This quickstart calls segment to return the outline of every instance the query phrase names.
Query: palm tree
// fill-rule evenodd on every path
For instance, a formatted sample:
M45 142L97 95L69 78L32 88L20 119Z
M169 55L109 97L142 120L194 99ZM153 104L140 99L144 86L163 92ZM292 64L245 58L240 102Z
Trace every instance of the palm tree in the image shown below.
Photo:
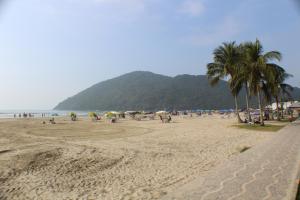
M292 89L294 88L290 85L285 83L285 80L290 77L292 77L292 75L288 74L283 68L275 64L273 64L272 67L273 67L272 71L274 78L273 82L271 82L269 83L269 87L271 95L275 98L276 104L277 116L277 120L280 121L283 116L283 115L280 117L279 103L281 102L282 96L287 96L290 98L291 96L290 91L294 90Z
M251 122L252 121L250 112L249 107L249 95L250 97L249 92L249 86L248 81L245 81L244 84L245 84L246 96L246 104L247 114L249 122Z
M240 61L239 66L237 69L238 71L236 75L237 80L235 80L237 84L243 84L245 88L246 98L246 102L247 116L249 121L252 121L251 118L249 107L249 96L250 98L249 89L249 68L246 61L247 60L246 51L246 46L245 48L244 44L240 44L239 47L241 57Z
M286 96L291 100L292 100L292 96L290 92L293 91L294 88L290 85L285 83L281 83L279 86L280 88L280 92L279 94L284 97ZM282 111L281 118L283 118L283 109ZM280 99L282 103L282 98L280 98ZM282 106L281 106L282 108L284 107Z
M214 58L213 57L214 62L207 64L207 75L210 80L211 85L214 85L218 83L220 79L224 79L228 78L229 80L229 85L231 92L234 97L235 103L235 108L237 116L238 122L241 123L242 121L239 115L239 111L238 106L237 97L242 87L237 77L238 67L240 62L241 56L239 48L235 43L236 42L230 42L228 43L224 43L220 46L214 50L213 54Z
M274 60L281 61L281 53L277 51L272 51L264 53L262 45L258 39L254 42L248 42L244 44L246 53L246 57L245 60L247 64L248 68L248 79L251 93L257 96L260 113L260 123L263 127L264 123L262 102L261 97L262 99L262 93L264 90L266 95L268 88L268 83L274 83L275 77L273 72L275 63L269 63Z

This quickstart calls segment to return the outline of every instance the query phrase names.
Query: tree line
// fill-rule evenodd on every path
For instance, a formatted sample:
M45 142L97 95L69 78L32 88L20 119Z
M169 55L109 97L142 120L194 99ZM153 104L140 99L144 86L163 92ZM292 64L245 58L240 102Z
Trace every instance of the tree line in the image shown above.
M264 126L264 119L263 114L264 112L263 99L270 104L274 98L276 102L278 120L280 120L279 111L279 101L281 101L281 97L284 95L290 96L290 92L294 88L285 82L285 80L293 75L287 73L284 68L277 63L281 61L283 55L278 51L273 51L265 52L261 43L257 38L255 42L246 42L239 44L235 42L225 42L213 51L213 62L207 64L207 75L210 81L211 85L215 85L222 79L227 79L230 90L235 100L235 108L238 122L241 123L242 121L239 115L239 110L237 96L244 87L246 91L247 118L251 122L251 117L249 107L249 96L256 96L258 101L258 105L260 113L260 124Z

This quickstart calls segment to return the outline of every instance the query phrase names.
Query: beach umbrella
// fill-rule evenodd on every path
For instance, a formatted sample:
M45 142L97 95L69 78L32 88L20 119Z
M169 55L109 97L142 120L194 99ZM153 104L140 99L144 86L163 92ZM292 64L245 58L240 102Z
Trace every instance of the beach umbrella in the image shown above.
M272 105L267 105L266 107L265 105L265 109L272 109Z
M125 114L127 115L131 115L140 114L140 112L136 111L126 111Z
M165 111L159 111L155 113L158 115L164 115L169 114Z
M107 112L107 114L106 112L104 116L109 119L112 118L116 117L116 114L112 112Z
M295 108L299 109L300 107L300 102L295 102L288 107L290 108Z
M120 115L122 113L114 111L111 111L109 112L115 115Z

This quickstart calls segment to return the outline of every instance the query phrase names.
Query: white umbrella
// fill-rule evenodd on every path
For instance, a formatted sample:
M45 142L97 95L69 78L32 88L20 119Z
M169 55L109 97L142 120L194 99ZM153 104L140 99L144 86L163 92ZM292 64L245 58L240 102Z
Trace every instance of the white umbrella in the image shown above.
M121 113L120 112L112 111L109 113L116 115L120 115Z
M162 115L169 114L165 111L159 111L155 113L158 115Z

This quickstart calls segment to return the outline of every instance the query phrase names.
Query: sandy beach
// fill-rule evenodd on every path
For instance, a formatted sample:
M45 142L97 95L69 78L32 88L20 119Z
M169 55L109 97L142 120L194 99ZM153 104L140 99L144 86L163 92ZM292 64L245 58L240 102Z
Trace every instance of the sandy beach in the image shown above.
M213 168L229 158L240 154L240 150L245 147L251 147L274 136L276 132L261 132L250 130L239 129L233 126L236 122L236 118L222 119L218 116L200 117L174 117L172 123L163 124L158 120L144 121L122 120L115 124L111 124L105 121L93 122L89 119L82 118L78 121L72 122L67 118L56 118L57 124L43 124L41 119L0 120L0 199L119 199L158 199L200 176L204 172Z

